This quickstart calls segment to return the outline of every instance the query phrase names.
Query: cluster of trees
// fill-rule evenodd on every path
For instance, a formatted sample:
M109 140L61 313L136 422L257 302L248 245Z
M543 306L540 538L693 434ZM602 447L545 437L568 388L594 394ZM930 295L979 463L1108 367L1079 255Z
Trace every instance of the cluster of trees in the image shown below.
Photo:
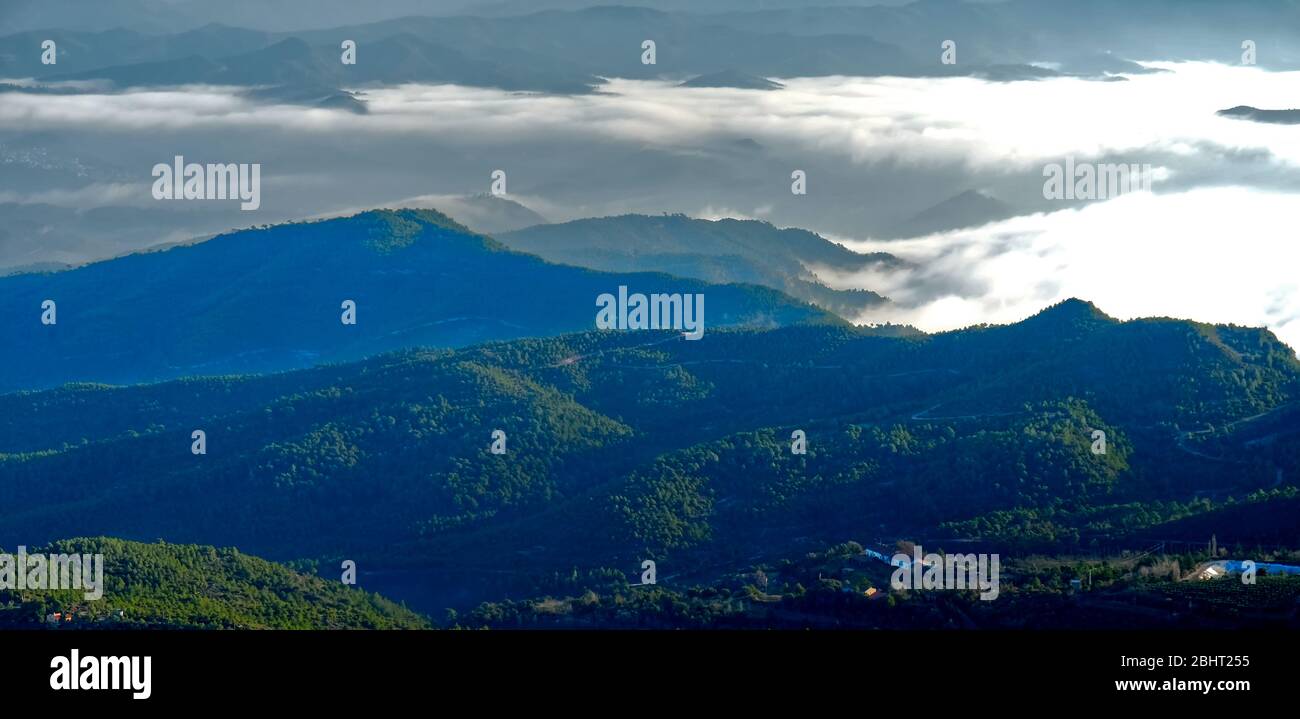
M1297 539L1294 518L1300 509L1300 493L1293 485L1251 492L1241 499L1230 496L1222 500L1203 497L1187 500L1145 500L1111 503L1084 503L1062 499L1039 506L1024 506L989 512L973 518L942 523L940 529L957 537L982 539L1025 552L1066 552L1128 545L1133 546L1160 540L1201 541L1215 533L1222 534L1226 541L1272 544L1294 543Z
M994 508L1050 506L1057 501L1092 502L1120 492L1130 450L1122 434L1104 423L1080 401L1030 407L1023 414L984 422L973 430L935 421L863 428L854 425L812 434L806 455L793 455L788 433L780 429L743 433L668 454L633 472L607 499L604 515L616 520L606 544L630 543L660 554L707 544L761 546L763 534L832 536L868 526L884 534L972 516ZM1111 439L1106 455L1092 454L1091 431L1105 428Z

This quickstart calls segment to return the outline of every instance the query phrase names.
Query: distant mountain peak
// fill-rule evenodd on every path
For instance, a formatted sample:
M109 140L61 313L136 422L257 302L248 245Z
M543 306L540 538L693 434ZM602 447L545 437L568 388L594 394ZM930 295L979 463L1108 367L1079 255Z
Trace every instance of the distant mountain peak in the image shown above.
M785 88L783 84L758 76L732 69L721 71L698 76L680 84L681 87L712 88L727 88L773 90Z
M897 225L890 234L895 237L914 237L966 227L974 227L1010 217L1016 213L1011 206L981 191L969 189L919 212L904 222Z
M353 217L361 217L370 216L382 218L397 218L417 222L421 224L432 225L461 232L470 233L471 230L440 211L430 208L377 208L359 213Z
M295 36L291 36L284 39L271 45L265 49L266 53L278 55L297 55L302 56L311 54L311 48L307 42Z
M1046 308L1024 321L1031 322L1036 320L1075 321L1083 320L1084 321L1104 323L1112 323L1117 321L1108 315L1090 301L1072 297L1061 301Z
M195 243L178 243L184 245L202 244L230 236L249 232L274 233L315 225L325 225L331 228L330 232L317 233L320 238L343 238L343 242L352 243L360 237L360 244L382 254L412 247L424 235L435 234L444 239L460 237L491 251L499 251L508 249L492 238L474 231L444 213L432 208L396 207L371 209L350 214L299 222L291 222L246 230L239 230L207 238ZM342 234L334 234L334 229L342 230ZM150 250L164 249L158 246Z
M1274 124L1300 124L1300 109L1281 109L1277 110L1263 109L1245 105L1240 105L1227 109L1217 111L1215 115L1237 119L1243 119L1258 122Z
M366 226L366 245L381 252L387 252L408 247L431 228L479 238L488 249L499 250L506 248L492 239L477 233L436 209L395 208L382 208L362 212L352 216L337 220L359 222Z

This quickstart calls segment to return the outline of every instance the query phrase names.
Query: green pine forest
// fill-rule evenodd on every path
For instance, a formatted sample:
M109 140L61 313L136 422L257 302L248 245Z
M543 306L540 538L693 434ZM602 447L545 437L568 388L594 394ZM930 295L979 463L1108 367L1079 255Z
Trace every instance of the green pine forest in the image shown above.
M1209 538L1233 558L1293 560L1300 543L1300 362L1267 330L1163 318L1117 321L1086 301L1069 299L1019 323L933 334L847 325L773 291L728 284L735 321L691 342L670 331L574 331L551 325L542 336L483 338L473 331L436 349L355 344L242 374L203 374L116 384L76 381L0 395L0 548L69 542L102 547L111 564L107 606L144 625L227 628L494 626L1000 626L1051 618L1053 603L1072 601L1065 578L1083 566L1109 567L1089 577L1116 602L1187 602L1179 579L1208 557ZM862 559L844 546L891 552L900 540L953 550L977 546L1009 557L1009 598L993 609L958 595L869 598L844 590L845 569ZM562 283L572 270L508 251L435 215L361 215L355 262L384 261L429 244ZM372 594L396 575L455 590L409 610ZM21 622L76 600L0 593L5 621ZM287 254L310 228L339 229L329 223L278 228ZM633 587L645 559L658 563L655 587ZM337 568L344 559L358 563L360 586L343 585ZM187 339L207 348L225 341L212 328ZM1283 608L1293 580L1267 578ZM244 232L228 242L247 259L256 257ZM193 431L206 432L206 454L191 454ZM506 433L505 454L490 452L496 429ZM790 451L795 430L806 434L806 454ZM74 336L66 347L91 352L91 339ZM1105 453L1094 452L1097 431L1105 433ZM859 567L852 581L887 567ZM736 577L768 576L767 588ZM43 373L39 355L23 371Z

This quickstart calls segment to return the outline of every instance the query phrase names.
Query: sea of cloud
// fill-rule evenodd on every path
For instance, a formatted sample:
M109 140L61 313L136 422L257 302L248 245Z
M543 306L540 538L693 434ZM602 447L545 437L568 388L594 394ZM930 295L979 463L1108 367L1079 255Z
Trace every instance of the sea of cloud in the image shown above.
M778 91L678 87L673 83L614 79L593 95L557 96L445 85L360 88L368 113L261 103L235 88L198 86L68 94L9 91L0 103L0 130L6 137L91 135L123 149L107 163L140 173L137 195L119 181L74 187L6 188L0 202L147 206L148 169L178 148L220 148L219 156L198 161L254 161L269 154L263 190L274 208L277 192L299 195L280 209L285 217L326 215L349 208L484 191L492 168L508 164L520 195L554 221L605 213L682 211L699 216L754 217L820 231L856 249L888 251L916 262L914 269L843 276L821 267L822 279L838 287L866 287L891 297L896 304L859 321L906 321L929 331L1020 319L1065 297L1082 296L1117 317L1160 315L1270 327L1294 347L1300 346L1300 299L1295 212L1300 186L1300 126L1262 124L1216 116L1215 111L1243 103L1266 108L1292 108L1300 74L1205 63L1149 63L1156 72L1103 81L1068 78L998 84L970 78L784 78ZM1083 206L1053 204L1041 198L1042 166L1065 159L1155 163L1160 175L1153 191ZM1021 216L988 225L904 240L882 240L872 220L933 205L960 189L980 189L1019 209ZM789 170L795 166L809 171L808 197L789 196Z

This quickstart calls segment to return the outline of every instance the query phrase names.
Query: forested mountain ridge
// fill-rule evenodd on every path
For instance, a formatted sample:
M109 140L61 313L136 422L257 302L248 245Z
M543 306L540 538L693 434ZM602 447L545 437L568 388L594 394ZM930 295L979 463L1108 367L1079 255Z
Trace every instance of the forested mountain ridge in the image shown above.
M0 377L0 392L49 387L72 381L129 383L200 374L264 372L306 367L329 361L345 361L412 346L459 346L491 340L554 335L594 328L598 296L628 285L628 292L706 294L705 329L735 325L774 326L802 322L842 322L836 316L760 286L716 285L654 273L608 273L548 263L532 255L514 252L432 210L377 210L342 218L237 231L202 242L137 253L60 272L0 277L0 359L7 369ZM341 322L347 300L355 303L355 325Z
M888 300L869 290L832 289L819 279L815 270L825 267L840 273L855 273L874 267L881 270L903 267L908 263L887 253L857 253L809 231L796 228L779 228L763 221L730 219L706 220L677 215L625 215L534 226L500 235L499 240L517 250L535 254L548 260L617 272L657 271L714 282L741 282L765 285L851 319Z
M1300 470L1300 429L1283 420L1300 396L1300 364L1268 331L1167 320L1114 321L1086 302L1068 301L1019 324L903 338L837 325L718 331L695 343L666 332L600 332L484 344L459 350L409 350L354 363L255 377L213 377L117 388L87 384L0 397L0 542L48 540L74 532L231 545L272 558L364 556L370 565L448 564L539 571L572 566L607 566L649 556L685 563L719 562L736 553L786 552L796 538L928 533L1063 544L1121 540L1135 531L1203 512L1258 490L1290 486ZM207 454L191 455L191 432L206 431ZM807 454L791 454L792 431L806 432ZM497 429L506 433L503 455L490 450ZM1096 430L1106 432L1106 452L1093 451ZM1199 448L1216 427L1212 459Z

